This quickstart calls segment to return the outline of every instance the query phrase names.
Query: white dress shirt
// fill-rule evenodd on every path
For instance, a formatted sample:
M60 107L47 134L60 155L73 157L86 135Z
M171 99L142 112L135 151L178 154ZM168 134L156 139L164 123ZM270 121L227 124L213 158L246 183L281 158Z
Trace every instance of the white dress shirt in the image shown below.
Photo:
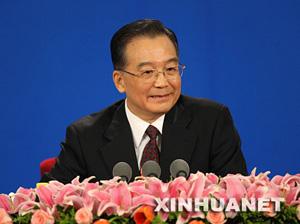
M160 151L161 149L161 137L165 114L161 116L151 124L143 120L131 112L128 107L127 102L127 98L125 101L125 109L126 115L130 125L133 137L134 146L138 163L139 170L140 168L140 164L144 148L149 141L150 139L148 135L145 132L149 125L151 125L157 128L160 134L157 138L157 144Z

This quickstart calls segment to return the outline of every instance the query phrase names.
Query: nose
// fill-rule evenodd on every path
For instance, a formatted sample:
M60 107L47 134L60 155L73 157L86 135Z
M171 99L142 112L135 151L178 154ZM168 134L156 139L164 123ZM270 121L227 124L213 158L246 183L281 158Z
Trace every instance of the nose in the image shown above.
M163 71L159 72L158 71L157 77L154 83L154 86L158 88L163 88L168 86L169 84L168 80L167 80Z

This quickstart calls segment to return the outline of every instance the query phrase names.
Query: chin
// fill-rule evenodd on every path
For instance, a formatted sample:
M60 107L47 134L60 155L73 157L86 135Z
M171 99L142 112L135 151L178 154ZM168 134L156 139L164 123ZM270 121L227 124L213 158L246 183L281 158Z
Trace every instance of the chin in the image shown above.
M167 113L172 108L173 104L168 104L170 105L160 105L152 106L150 110L151 111L153 112L151 113L162 114L160 115Z
M177 97L176 101L174 98L157 99L153 99L149 98L147 103L148 105L148 110L152 112L152 113L163 114L164 114L171 110L171 109L175 104L178 99Z

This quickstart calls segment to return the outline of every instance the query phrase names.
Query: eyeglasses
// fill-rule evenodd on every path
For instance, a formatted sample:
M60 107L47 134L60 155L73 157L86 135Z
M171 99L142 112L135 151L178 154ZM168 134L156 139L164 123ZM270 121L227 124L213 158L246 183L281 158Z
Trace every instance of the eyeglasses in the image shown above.
M117 70L123 72L124 72L130 75L135 76L148 83L156 80L159 74L159 73L163 73L166 80L174 80L179 77L182 77L184 69L186 68L186 66L182 64L178 64L180 65L173 66L169 66L164 68L163 71L159 71L156 69L149 69L142 71L141 72L137 74L123 70Z

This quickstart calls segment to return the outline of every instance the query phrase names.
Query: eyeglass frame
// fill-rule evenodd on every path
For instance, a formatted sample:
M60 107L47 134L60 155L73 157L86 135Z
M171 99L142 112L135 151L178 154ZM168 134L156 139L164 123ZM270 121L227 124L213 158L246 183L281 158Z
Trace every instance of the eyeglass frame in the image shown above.
M142 77L143 71L141 74L137 74L120 69L116 69L117 71L124 72L130 75L143 79ZM168 68L164 68L163 71L158 71L157 69L153 69L156 73L154 77L157 79L157 78L159 74L159 73L163 73L164 77L168 80L172 80L173 79L169 79L165 76L166 70ZM180 70L179 67L181 68L181 72L178 72L179 76L182 77L184 70L186 67L186 65L179 63L177 67L178 67L178 71ZM145 75L144 77L146 77Z

